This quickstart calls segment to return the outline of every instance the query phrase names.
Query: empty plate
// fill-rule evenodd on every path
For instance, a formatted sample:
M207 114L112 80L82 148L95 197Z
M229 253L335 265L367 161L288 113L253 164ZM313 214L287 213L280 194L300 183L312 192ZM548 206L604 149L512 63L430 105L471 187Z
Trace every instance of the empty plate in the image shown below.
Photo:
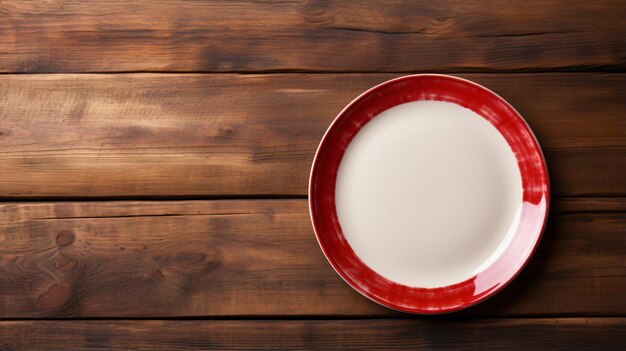
M451 312L476 304L500 290L519 273L537 246L547 218L549 198L549 185L546 164L536 138L520 114L503 99L486 88L464 79L443 75L410 75L383 83L367 91L350 103L335 119L321 141L312 166L309 190L310 213L318 241L328 260L340 276L355 289L375 302L400 311L425 314Z

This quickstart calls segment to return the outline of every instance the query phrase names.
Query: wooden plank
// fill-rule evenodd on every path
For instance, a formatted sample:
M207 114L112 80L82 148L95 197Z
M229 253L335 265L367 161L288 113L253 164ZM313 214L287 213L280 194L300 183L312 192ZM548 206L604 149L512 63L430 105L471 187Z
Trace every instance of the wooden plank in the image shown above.
M325 260L312 232L306 200L257 200L94 202L14 203L0 204L0 318L79 317L130 317L327 315L381 316L397 314L365 299L345 284ZM626 312L626 271L624 262L626 219L622 203L603 203L592 199L583 206L578 198L573 205L563 198L554 204L547 231L536 255L518 278L498 295L460 315L586 315L623 316Z
M104 72L137 71L319 71L386 72L470 70L537 70L570 69L623 70L626 66L626 26L623 21L626 5L625 1L601 0L585 2L531 0L485 3L477 0L460 3L441 0L422 2L408 1L279 1L202 1L89 1L71 2L57 0L43 2L3 1L0 6L0 72Z
M626 341L626 318L581 318L531 319L516 319L476 320L422 319L342 320L316 320L275 321L253 320L229 321L217 320L133 321L0 321L0 348L4 350L47 350L51 347L66 350L172 350L278 350L312 349L316 350L443 349L469 349L473 350L496 349L501 350L540 349L553 350L598 349L604 350L621 349Z
M0 79L0 198L190 196L305 195L311 162L319 140L334 117L347 103L367 88L396 76L383 74L334 74L314 75L292 74L253 75L144 74L84 75L3 75ZM548 159L554 195L585 196L624 195L626 189L626 75L618 74L468 74L463 76L495 90L520 110L536 133Z
M569 198L565 201L559 201L556 209L552 210L561 213L611 213L626 212L626 197L600 197L596 198Z

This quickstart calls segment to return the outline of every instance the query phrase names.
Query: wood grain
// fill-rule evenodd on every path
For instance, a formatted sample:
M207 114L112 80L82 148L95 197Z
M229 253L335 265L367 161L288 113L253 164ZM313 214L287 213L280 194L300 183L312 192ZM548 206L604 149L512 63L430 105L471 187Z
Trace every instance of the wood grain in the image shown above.
M408 350L415 349L461 349L482 350L487 349L510 350L562 350L585 349L614 350L621 349L626 341L626 318L574 318L473 320L423 319L410 319L290 321L220 321L180 321L10 321L0 322L0 348L4 350L48 350L53 344L55 348L66 350L172 350L312 350L344 350L348 349L367 350L392 349Z
M136 71L203 71L208 72L241 71L326 71L377 72L499 70L622 70L626 67L625 2L610 0L581 1L551 0L498 1L485 5L483 1L465 1L461 4L448 0L425 1L259 1L127 1L55 1L46 2L4 1L0 4L0 72L111 72Z
M266 75L146 74L94 75L0 75L0 194L4 198L195 196L305 195L311 162L319 140L334 117L349 101L371 86L396 76L384 74L278 74ZM547 157L554 195L613 196L626 194L626 74L579 74L462 74L498 92L523 114L537 135Z
M477 1L341 0L221 1L132 0L30 1L0 1L0 201L0 218L0 350L62 350L330 349L622 349L626 343L626 78L626 1L517 0L492 2ZM495 90L523 114L537 135L548 161L554 198L547 230L532 261L509 287L484 303L453 316L417 317L390 311L367 300L345 284L325 260L312 232L305 198L312 154L325 130L338 111L362 91L403 72L455 72Z
M397 314L365 299L345 284L325 260L312 232L306 200L257 200L94 202L18 203L0 205L0 315L4 318L73 317L130 317L327 315L381 316ZM497 296L461 315L499 316L522 315L586 315L623 316L626 312L626 280L624 236L626 224L623 202L603 202L592 199L586 204L564 199L555 201L547 231L536 255L520 276Z

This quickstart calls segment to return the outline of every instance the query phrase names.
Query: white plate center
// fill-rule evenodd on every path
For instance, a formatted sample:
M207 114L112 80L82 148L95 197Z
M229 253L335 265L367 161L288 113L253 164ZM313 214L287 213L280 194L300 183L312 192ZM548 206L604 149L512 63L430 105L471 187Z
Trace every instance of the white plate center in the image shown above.
M471 278L493 262L506 246L516 226L522 202L522 181L516 158L511 148L495 127L475 112L453 103L437 101L418 101L398 105L381 113L362 128L347 148L339 167L336 186L336 206L340 225L349 244L364 263L387 279L409 286L430 288L451 285Z

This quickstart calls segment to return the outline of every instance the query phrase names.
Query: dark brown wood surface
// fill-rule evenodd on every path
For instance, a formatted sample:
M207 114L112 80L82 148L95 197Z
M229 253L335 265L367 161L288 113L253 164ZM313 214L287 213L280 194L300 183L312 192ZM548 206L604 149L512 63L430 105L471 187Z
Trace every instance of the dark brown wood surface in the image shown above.
M187 350L278 350L344 350L348 349L369 350L391 349L400 350L416 349L527 350L583 350L591 348L601 350L619 349L623 347L623 331L626 326L626 318L577 318L456 320L448 318L426 318L421 320L411 319L362 320L328 320L310 321L304 320L252 321L182 321L178 320L158 321L24 321L0 322L0 348L4 350L25 347L31 350L48 350L51 344L60 349L90 350L94 349Z
M626 339L626 1L446 1L184 1L166 0L62 1L11 1L0 1L0 350L37 349L409 349L413 348L532 349L623 349ZM393 312L369 301L346 285L325 260L311 229L306 198L309 169L315 149L326 128L342 107L367 88L404 73L443 72L468 78L496 91L520 111L539 139L548 161L553 199L547 230L533 259L516 280L496 296L471 309L441 317L420 317Z
M0 75L0 89L2 93L0 139L0 197L108 197L258 195L306 195L309 170L319 140L338 111L363 90L398 75L360 74L185 75L165 74L82 75ZM462 76L483 84L503 95L523 114L537 135L548 160L554 195L579 196L625 195L626 188L626 74L561 74L466 74Z
M325 260L312 232L306 200L250 200L21 203L0 205L0 232L4 240L0 274L5 282L0 287L0 315L8 317L128 317L332 315L384 316L397 314L361 297L344 283ZM626 222L626 202L621 198L614 203L590 198L584 201L556 200L553 204L550 223L536 256L520 277L499 295L460 315L495 315L512 316L545 315L626 315L626 272L624 265Z
M506 71L563 69L572 70L621 70L625 69L626 41L623 25L626 2L618 0L573 1L555 0L494 1L487 4L479 0L458 2L445 0L423 1L360 1L356 0L306 1L189 1L163 0L57 1L2 1L0 9L0 72L27 72L208 71L212 72L287 71L378 72L499 70Z

